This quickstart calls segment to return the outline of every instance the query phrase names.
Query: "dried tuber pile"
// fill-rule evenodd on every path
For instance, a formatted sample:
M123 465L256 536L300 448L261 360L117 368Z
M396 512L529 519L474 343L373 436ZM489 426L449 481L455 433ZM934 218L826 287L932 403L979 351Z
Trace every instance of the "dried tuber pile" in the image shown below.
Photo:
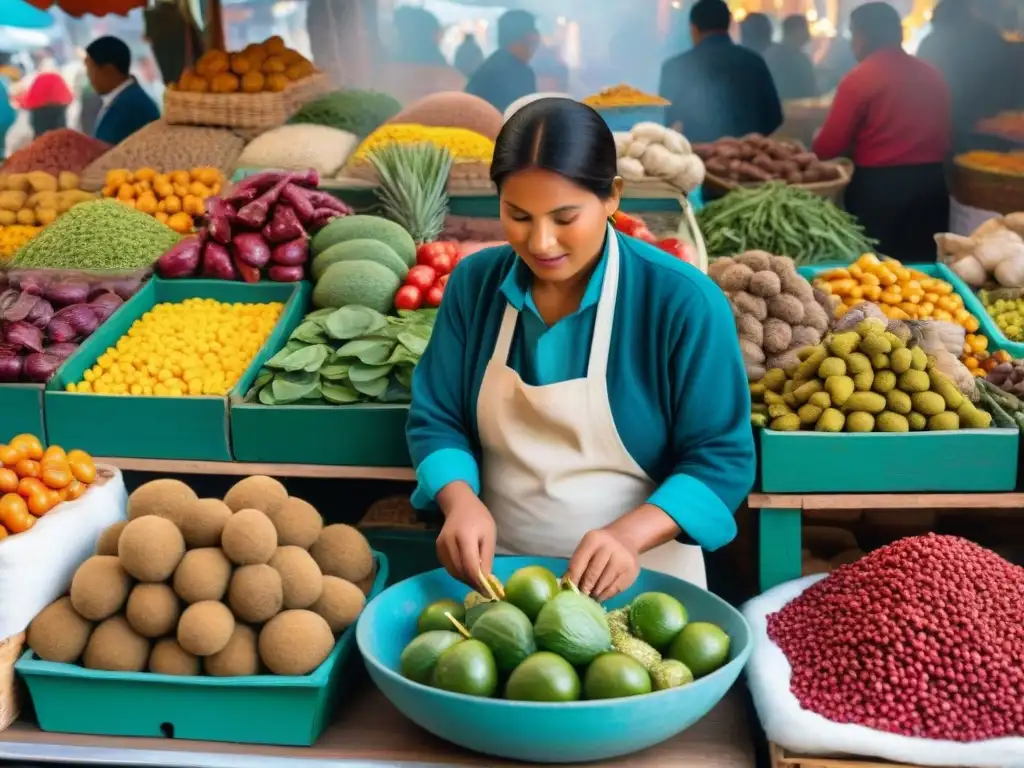
M768 636L783 652L792 670L790 690L803 708L838 723L853 724L898 735L961 742L1024 736L1024 665L1024 570L982 547L959 537L930 534L898 540L832 572L768 618Z
M837 165L820 161L817 156L798 142L780 141L757 134L750 134L741 138L723 138L711 143L694 146L694 151L705 163L708 173L726 179L739 182L763 182L778 180L791 184L808 184L831 181L841 178L842 172Z
M948 233L935 234L939 260L946 262L958 276L974 289L990 285L1012 288L1024 288L1024 211L989 219L979 226L969 237Z
M798 274L792 260L782 256L774 256L762 251L748 251L733 258L723 257L714 261L709 268L709 275L728 296L735 318L749 381L761 380L767 368L783 368L795 361L796 351L820 342L829 325L829 314L819 301L807 280Z

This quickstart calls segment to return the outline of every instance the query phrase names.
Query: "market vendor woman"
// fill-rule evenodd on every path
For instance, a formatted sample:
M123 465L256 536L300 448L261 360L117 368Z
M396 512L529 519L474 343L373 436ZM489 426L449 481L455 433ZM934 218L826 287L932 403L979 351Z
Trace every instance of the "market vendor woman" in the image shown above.
M475 584L479 568L489 574L495 552L571 558L568 574L582 589L602 601L632 585L642 565L705 586L702 547L713 551L729 542L737 533L733 513L751 487L756 463L749 420L749 394L731 311L723 293L697 269L609 227L608 218L618 209L622 188L612 133L595 110L568 99L541 99L522 108L505 124L497 140L490 176L499 189L502 227L510 244L482 251L461 262L448 283L430 343L415 372L407 434L419 484L412 500L420 509L436 502L446 518L436 544L441 563L456 577Z

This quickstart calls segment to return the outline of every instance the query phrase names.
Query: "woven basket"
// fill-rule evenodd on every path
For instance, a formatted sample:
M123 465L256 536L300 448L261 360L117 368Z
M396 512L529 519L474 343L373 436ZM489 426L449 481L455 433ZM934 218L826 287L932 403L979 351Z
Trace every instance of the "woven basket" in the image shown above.
M987 211L993 211L1004 215L1024 210L1024 176L1006 175L965 166L958 159L954 161L952 191L953 197L962 204Z
M853 163L846 158L825 163L839 168L840 178L833 180L806 184L790 185L810 192L838 204L841 199L843 192L850 182L853 174ZM709 197L718 197L736 189L743 187L747 188L760 186L765 182L742 182L734 181L720 177L708 172L705 178L704 187L706 194L710 193Z
M329 79L323 72L291 84L284 91L276 92L218 94L185 92L168 89L164 97L164 120L172 124L199 125L225 127L247 131L271 129L282 125L304 104L330 91L331 87Z
M17 719L20 713L18 684L15 675L14 666L21 653L24 643L25 635L22 633L0 642L0 731L6 730Z

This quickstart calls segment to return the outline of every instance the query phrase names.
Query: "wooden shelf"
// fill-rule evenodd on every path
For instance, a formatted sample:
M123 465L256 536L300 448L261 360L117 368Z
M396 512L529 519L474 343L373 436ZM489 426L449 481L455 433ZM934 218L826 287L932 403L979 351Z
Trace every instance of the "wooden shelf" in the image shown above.
M454 768L458 766L485 764L494 768L524 765L472 753L436 738L404 718L367 680L359 685L313 748L294 748L146 738L103 737L43 732L31 722L19 721L0 734L0 761L55 762L88 765L139 765L172 768L232 768L243 765L253 768L318 768L341 764L370 768L401 766L408 768ZM591 765L613 765L625 768L753 768L754 754L751 732L738 686L704 718L678 736L638 754Z
M194 474L244 476L262 474L277 477L296 477L316 479L362 479L415 482L415 471L410 467L375 467L272 463L257 463L103 457L96 457L96 462L112 465L122 470L163 474Z

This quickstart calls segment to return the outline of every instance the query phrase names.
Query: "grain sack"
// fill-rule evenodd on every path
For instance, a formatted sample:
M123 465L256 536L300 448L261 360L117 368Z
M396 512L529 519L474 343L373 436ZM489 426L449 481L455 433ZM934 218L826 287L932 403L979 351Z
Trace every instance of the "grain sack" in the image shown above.
M245 144L244 140L225 129L172 125L160 120L147 125L88 166L82 174L82 188L91 191L102 189L108 171L118 169L152 168L161 173L204 166L217 168L225 177L229 177Z
M441 92L426 96L412 103L387 122L392 123L408 123L438 127L451 127L464 128L483 135L494 142L503 123L502 115L490 104L477 96L460 92Z
M283 125L264 133L246 145L236 163L238 168L270 168L288 170L303 170L314 167L322 176L334 176L357 146L359 139L355 134L322 125L307 124Z

